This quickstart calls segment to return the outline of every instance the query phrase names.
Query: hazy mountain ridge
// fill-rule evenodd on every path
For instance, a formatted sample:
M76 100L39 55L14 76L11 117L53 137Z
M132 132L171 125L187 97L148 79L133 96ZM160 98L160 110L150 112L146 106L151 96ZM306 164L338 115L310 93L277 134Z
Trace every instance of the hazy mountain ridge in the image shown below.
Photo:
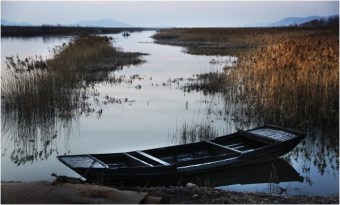
M9 21L5 19L1 19L1 25L5 25L6 26L10 25L15 26L30 26L33 25L27 22L22 21L22 22Z
M97 20L85 20L77 22L70 25L77 26L75 25L86 27L131 27L133 26L122 22L121 22L108 19L101 19ZM21 22L9 21L5 19L1 19L1 25L8 26L32 26L32 24L27 22ZM58 25L60 25L59 23Z
M317 16L310 16L308 17L304 17L306 18L300 17L288 17L273 23L268 24L267 26L271 27L284 26L298 25L311 21L316 20L318 20L325 17Z
M304 27L319 27L330 26L334 27L339 26L339 15L334 15L332 16L326 17L309 21L301 24L299 24L299 26Z
M304 17L288 17L280 20L273 23L256 23L240 25L240 27L274 27L297 26L319 26L325 22L332 21L334 25L334 18L339 18L339 15L335 15L333 16L324 17L322 16L311 16L303 18ZM73 24L67 25L70 26L93 27L100 27L113 28L117 27L122 28L129 28L133 27L133 26L124 22L117 21L109 19L99 19L97 20L85 20L79 21ZM21 22L9 21L5 19L1 19L1 25L8 26L33 26L33 24L23 21ZM177 26L163 25L161 24L155 27L162 28L173 28ZM59 25L61 24L56 24Z
M97 27L131 27L133 26L122 22L121 22L109 19L100 19L98 20L85 20L77 22L76 25L82 26Z

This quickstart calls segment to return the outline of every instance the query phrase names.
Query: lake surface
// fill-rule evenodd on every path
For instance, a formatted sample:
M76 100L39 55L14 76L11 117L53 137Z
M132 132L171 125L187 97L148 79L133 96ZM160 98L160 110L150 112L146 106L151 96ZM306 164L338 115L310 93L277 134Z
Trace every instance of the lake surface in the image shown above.
M217 94L206 95L202 92L185 92L181 87L187 83L189 78L194 78L195 74L218 71L222 71L223 67L232 65L238 59L234 57L204 56L197 56L184 53L182 47L155 44L150 37L154 31L132 33L130 37L125 38L120 34L109 35L115 38L114 46L119 47L125 51L148 53L144 58L147 62L138 66L128 66L111 74L123 78L123 82L114 84L106 83L96 84L93 89L94 95L88 100L91 104L91 111L66 122L59 121L54 123L51 132L56 133L52 139L45 140L40 127L36 133L38 139L30 142L20 135L18 129L28 130L34 125L27 124L13 127L13 119L2 119L1 146L1 181L22 181L53 180L51 173L76 177L80 177L56 159L56 155L69 154L124 152L178 144L184 141L175 135L180 131L184 124L190 126L209 125L221 135L235 132L237 128L247 129L258 126L257 122L243 123L234 115L240 108ZM270 183L262 183L243 185L238 184L218 187L227 190L245 191L276 192L278 186L287 190L284 194L330 195L339 193L338 144L329 144L328 138L338 137L338 133L328 133L317 131L308 134L306 140L290 153L283 157L298 173L304 181L282 182L274 186ZM22 58L39 55L46 59L50 57L49 50L56 46L69 41L72 37L36 37L32 38L2 38L2 70L4 66L5 56L18 56ZM33 149L40 150L38 160L27 160L24 154ZM120 99L119 103L108 102L108 98ZM214 59L223 62L215 64L209 63Z

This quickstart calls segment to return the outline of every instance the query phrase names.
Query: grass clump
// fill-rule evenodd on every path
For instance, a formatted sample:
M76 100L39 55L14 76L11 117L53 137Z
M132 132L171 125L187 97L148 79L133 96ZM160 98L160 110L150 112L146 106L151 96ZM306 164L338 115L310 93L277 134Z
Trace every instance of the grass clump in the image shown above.
M170 136L170 137L174 144L187 144L201 141L206 140L212 139L219 136L220 133L218 131L211 123L197 124L188 125L187 123L184 123L181 128L176 130L177 131Z
M206 94L218 93L222 93L226 92L225 87L221 86L226 84L226 79L223 72L211 72L207 73L197 74L195 79L188 83L183 88L185 92L198 91L203 91L205 95Z
M112 46L108 37L90 36L84 36L75 38L68 43L53 49L53 58L47 60L28 58L24 60L12 57L7 57L7 69L2 77L2 85L1 89L2 95L2 112L17 111L21 114L29 114L38 113L42 115L46 114L55 116L62 113L69 113L76 107L81 95L81 89L86 89L86 86L96 83L102 82L110 79L110 73L115 70L120 69L125 65L138 64L142 63L141 53L125 53L116 49Z

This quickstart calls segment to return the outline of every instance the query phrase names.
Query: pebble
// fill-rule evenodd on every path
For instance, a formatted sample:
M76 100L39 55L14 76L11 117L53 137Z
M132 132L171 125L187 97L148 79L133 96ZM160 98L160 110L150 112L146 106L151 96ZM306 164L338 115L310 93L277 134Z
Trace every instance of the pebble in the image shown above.
M186 186L188 188L198 188L198 186L196 184L192 183L187 183Z
M194 199L199 197L199 195L197 194L195 194L191 197Z

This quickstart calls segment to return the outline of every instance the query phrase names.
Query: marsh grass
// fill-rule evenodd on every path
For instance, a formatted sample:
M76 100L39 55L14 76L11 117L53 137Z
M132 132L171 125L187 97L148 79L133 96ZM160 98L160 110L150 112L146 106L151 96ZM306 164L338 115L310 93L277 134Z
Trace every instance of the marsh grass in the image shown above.
M325 126L338 127L339 95L339 75L338 70L339 66L338 37L338 33L336 30L312 31L299 30L294 32L284 33L273 39L268 39L266 44L261 46L253 53L246 56L239 63L232 72L225 74L226 82L225 86L232 88L236 86L238 98L253 108L256 112L262 112L266 122L267 121L291 127L297 127L306 124L317 126Z
M210 47L214 50L213 46L218 44L222 54L230 52L228 48L236 47L243 48L243 52L233 52L238 58L237 64L223 72L197 74L197 81L190 82L184 87L184 91L203 91L207 94L219 92L224 94L226 100L243 103L248 108L248 112L260 112L264 121L291 127L310 125L338 126L338 111L339 75L338 71L339 61L339 50L338 29L332 27L320 28L262 28L208 29L200 28L163 30L154 35L156 42L167 44L186 46L191 53L197 53L210 54Z
M211 123L205 122L206 123L198 124L194 124L196 123L190 124L184 123L181 128L177 129L176 130L173 134L169 135L169 137L172 142L172 144L187 144L201 141L206 140L212 139L219 136L221 134Z
M204 73L195 75L196 79L193 80L188 82L182 89L186 92L197 91L195 92L202 91L206 94L222 93L226 92L225 87L220 85L225 85L226 83L226 79L223 72L211 72L207 73Z
M152 36L155 40L156 43L184 46L186 53L200 55L229 55L238 56L257 48L258 46L263 44L264 38L270 38L279 34L283 31L288 32L293 30L296 28L189 28L191 29L183 28L176 29L171 29L161 30Z
M303 143L287 155L286 160L291 161L302 158L303 171L308 177L312 166L316 167L322 176L328 170L339 170L339 164L339 38L339 32L338 27L310 28L296 28L214 29L177 29L158 32L157 42L186 46L189 53L196 54L208 54L213 53L205 46L193 46L194 42L202 41L212 45L217 42L224 44L244 45L250 43L246 50L235 52L221 49L218 54L233 54L238 57L238 61L233 67L229 67L223 72L208 73L198 74L196 79L189 82L183 89L187 92L196 91L203 92L207 95L219 95L225 106L225 113L229 113L237 126L244 129L268 123L299 130L307 135ZM173 36L169 39L163 40L160 36Z
M41 116L54 116L63 115L67 113L72 116L72 110L78 107L81 102L87 98L85 94L87 87L106 80L111 81L113 77L109 75L113 70L121 69L123 65L139 64L143 62L140 57L141 53L126 53L116 50L110 43L110 39L106 37L90 36L74 38L69 44L64 44L53 49L53 58L46 60L29 58L24 60L12 57L7 57L7 69L2 76L2 85L1 89L2 95L2 112L17 111L21 115L26 115L37 114Z
M126 65L134 65L142 63L141 53L125 53L114 48L111 43L111 39L107 37L91 36L83 36L72 39L68 44L64 44L53 49L53 58L45 60L38 58L28 58L23 60L18 57L7 57L6 62L7 68L2 71L1 82L1 94L2 134L8 134L15 143L14 150L11 157L16 164L21 164L44 156L45 159L55 151L57 147L51 147L61 129L70 133L71 126L82 113L94 112L88 100L94 92L94 84L107 81L112 83L112 77L111 72L121 68Z

